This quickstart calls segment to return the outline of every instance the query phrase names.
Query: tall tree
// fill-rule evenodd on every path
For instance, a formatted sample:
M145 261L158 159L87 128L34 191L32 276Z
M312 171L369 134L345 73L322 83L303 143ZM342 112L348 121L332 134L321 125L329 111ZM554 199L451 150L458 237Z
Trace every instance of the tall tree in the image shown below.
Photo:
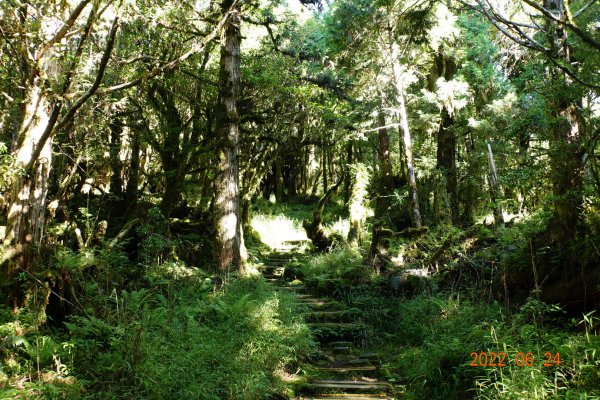
M531 0L517 0L500 5L484 0L476 0L472 2L461 0L462 3L479 11L503 34L518 44L541 54L548 63L547 78L553 89L546 94L547 113L549 118L550 156L550 178L553 184L555 198L554 203L554 219L551 227L554 238L561 243L566 243L581 233L581 227L583 207L583 179L585 147L587 132L580 110L586 88L599 88L596 84L598 73L584 64L593 62L594 57L576 61L574 55L575 47L580 52L590 49L597 55L600 44L590 31L592 24L587 24L586 28L581 28L575 19L594 12L597 8L590 2L573 13L570 8L570 2L562 0L545 0L540 4ZM534 35L539 32L543 33L542 37Z
M221 6L222 14L228 16L224 29L220 50L219 79L219 92L216 122L218 169L215 185L216 194L215 205L215 224L216 230L215 251L217 267L219 271L226 271L230 268L242 269L243 265L241 251L243 240L240 213L239 180L239 116L238 107L240 76L240 51L241 39L240 26L241 22L240 11L240 2L236 0L224 0Z
M54 11L64 16L64 21L57 26L52 14L36 9L34 5L24 3L10 12L6 9L7 20L14 18L12 25L2 32L11 32L12 46L20 63L19 68L21 87L17 90L19 101L14 107L10 129L14 131L12 147L15 158L14 170L19 172L12 177L8 200L7 230L0 264L9 283L18 269L28 269L35 254L33 248L41 243L45 225L45 212L50 170L52 162L52 144L56 131L65 126L84 103L98 90L113 49L118 28L118 17L113 20L95 78L91 86L74 101L65 104L64 97L70 89L77 74L76 70L93 29L98 19L100 1L83 0L71 7L66 3L49 5ZM70 49L67 45L60 51L58 44L74 36L75 31L81 31L79 38ZM16 287L11 294L14 306L18 306L18 295ZM84 23L82 16L90 2L91 6ZM70 60L61 65L57 59L62 57ZM53 87L58 89L58 94L51 91ZM37 16L43 16L41 22Z

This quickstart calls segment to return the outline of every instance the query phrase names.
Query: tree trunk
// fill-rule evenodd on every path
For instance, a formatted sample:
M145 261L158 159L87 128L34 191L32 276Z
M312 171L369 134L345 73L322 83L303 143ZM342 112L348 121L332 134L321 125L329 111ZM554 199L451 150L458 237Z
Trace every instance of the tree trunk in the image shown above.
M390 204L390 196L394 187L392 172L392 165L390 157L390 139L388 131L385 127L378 129L378 146L377 150L379 171L378 176L378 185L376 201L375 215L376 219L384 214L389 210ZM377 123L380 127L384 127L386 124L385 116L380 108L377 118Z
M477 195L480 189L480 186L477 181L480 174L475 149L475 143L472 132L468 132L466 152L467 166L467 178L462 186L462 191L461 196L464 205L463 212L460 219L467 225L472 225L474 222L474 209L478 199Z
M488 155L488 162L490 170L488 178L490 189L490 198L493 206L493 210L494 220L496 226L503 226L504 222L503 213L501 208L497 202L499 190L499 185L497 171L493 154L491 147L489 143L487 143Z
M449 204L445 208L449 209L449 216L452 224L458 224L459 220L458 187L456 165L456 141L454 133L449 130L453 122L451 115L445 106L442 111L442 120L437 132L437 169L441 172L445 185L444 185Z
M351 196L352 186L352 180L351 171L349 167L346 170L344 181L344 207L349 209L349 204ZM346 163L348 167L353 163L353 147L352 142L348 142L347 146Z
M110 193L119 198L121 197L123 186L122 175L122 163L120 157L122 131L123 133L123 127L117 117L113 117L109 124L110 134L110 149L109 153L111 170L112 174L110 180Z
M276 200L280 202L283 200L283 180L282 163L281 159L282 155L278 154L275 161L275 192Z
M311 196L316 196L318 189L322 171L321 167L316 170L316 176L315 174L314 179L311 190Z
M329 188L327 192L320 198L317 208L313 212L313 217L311 221L303 221L303 227L307 233L307 237L311 240L314 246L320 251L327 251L333 243L333 239L326 234L322 227L324 209L326 204L335 191L339 188L343 180L344 179L339 179L337 183Z
M297 193L297 185L298 173L297 169L299 166L295 154L287 152L285 156L287 175L287 180L286 184L287 188L287 197L295 196Z
M305 197L306 196L308 192L308 184L310 180L310 171L309 167L310 161L310 154L309 150L305 147L303 155L304 154L303 158L304 160L303 165L302 167L304 172L304 176L302 189L302 193Z
M52 158L52 137L43 138L48 129L52 129L56 120L57 115L49 115L50 106L41 88L36 80L28 96L21 130L18 136L15 156L17 166L25 169L22 173L14 174L8 198L8 208L7 224L2 257L0 263L6 275L6 284L15 284L10 291L11 300L13 307L17 307L21 302L18 284L13 281L19 269L27 270L33 262L34 255L32 245L39 245L42 239L45 222L45 210L49 176ZM39 154L35 157L36 149Z
M326 149L322 149L322 164L323 184L323 194L327 193L328 187L328 173L327 168L328 170L327 155L327 151Z
M401 182L408 182L407 173L408 169L405 149L401 130L398 128L398 136L399 142L398 140L399 156L399 168L400 178Z
M459 208L457 174L456 163L456 138L451 129L454 121L451 111L445 104L441 111L441 121L436 134L437 150L436 156L437 162L436 169L438 170L443 182L435 193L436 197L435 202L437 204L436 211L438 211L440 219L445 220L449 219L452 224L458 224L459 220ZM435 57L431 72L428 77L428 86L430 91L436 92L438 79L442 76L447 82L453 79L457 70L457 65L453 58L449 57L441 52L438 52Z
M301 194L304 195L306 194L306 173L307 169L306 162L306 150L302 147L300 154L301 163L300 164L300 180L299 185Z
M555 208L553 229L557 239L561 243L565 243L577 237L582 233L583 185L584 170L581 141L583 126L582 122L577 114L577 104L560 105L554 116L557 121L552 128L554 140L550 151L551 163L551 173L555 198L554 202Z
M399 110L402 135L407 163L408 178L413 224L419 229L422 225L418 196L414 164L414 158L412 150L412 143L408 124L408 120L403 93L399 94Z
M125 190L125 197L127 208L126 214L129 215L135 211L137 205L140 171L140 153L141 149L140 142L140 133L136 130L131 130L131 156L127 173L127 182Z
M165 169L165 185L160 206L161 212L165 217L169 217L173 211L182 201L182 196L184 179L182 171L181 172L178 165L170 169ZM170 163L166 164L170 166Z
M373 227L372 238L369 251L366 256L365 262L380 272L383 260L386 258L388 241L383 240L382 232L392 232L380 218L387 213L390 207L390 197L393 190L393 185L392 166L390 158L390 140L388 131L385 127L386 123L385 117L383 113L383 99L381 99L380 108L377 116L378 134L377 159L378 170L377 179L378 179L375 210L374 214L376 221Z
M559 95L550 99L552 108L550 129L552 137L550 150L551 174L555 198L554 220L552 226L553 232L559 243L565 243L579 236L582 230L583 190L584 163L582 146L585 126L578 110L581 106L581 96L571 87L573 83L569 77L562 71L556 71L552 77L552 81L562 82L565 87ZM552 33L550 38L552 55L557 58L562 58L564 63L571 64L571 50L568 44L566 29L549 21L547 29ZM544 7L558 18L562 20L564 12L562 1L552 0L544 0Z
M239 9L230 9L235 2L231 0L225 0L222 4L222 11L223 15L231 11L225 28L220 51L220 60L219 93L217 110L216 129L218 144L218 169L215 186L216 191L215 208L215 223L216 229L215 252L217 269L222 272L227 271L232 267L239 270L243 267L241 251L241 226L239 196L239 162L238 158L239 148L239 116L238 109L240 62L240 50L241 38L240 29L241 19Z
M407 164L409 191L411 202L412 219L415 227L420 228L422 225L418 196L414 165L414 159L412 149L412 144L409 127L405 101L405 89L402 82L401 69L399 58L398 45L394 40L391 45L392 67L395 85L398 110L397 114L399 118Z

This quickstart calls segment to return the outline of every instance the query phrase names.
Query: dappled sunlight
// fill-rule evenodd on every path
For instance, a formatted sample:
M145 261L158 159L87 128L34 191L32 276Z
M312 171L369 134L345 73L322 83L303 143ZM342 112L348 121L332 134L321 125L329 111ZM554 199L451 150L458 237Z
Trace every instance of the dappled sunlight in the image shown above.
M273 216L257 215L252 218L251 226L259 235L261 241L272 249L279 248L285 248L287 242L304 241L308 240L305 232L301 226L300 221L289 218L283 215Z
M527 212L519 213L512 213L504 211L502 213L504 222L522 222L526 220L529 214ZM493 225L495 222L493 212L488 213L483 215L479 217L476 221L477 223L487 225Z
M336 234L340 236L345 238L349 236L348 235L350 228L350 223L348 219L344 219L340 217L338 220L331 224L326 226L326 230L329 230L331 234Z

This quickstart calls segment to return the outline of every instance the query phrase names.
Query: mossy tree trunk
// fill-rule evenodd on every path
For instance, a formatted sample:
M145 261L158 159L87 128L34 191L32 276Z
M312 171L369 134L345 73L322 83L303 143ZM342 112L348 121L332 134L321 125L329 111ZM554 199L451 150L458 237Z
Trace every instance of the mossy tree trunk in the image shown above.
M116 197L116 201L120 204L123 188L123 184L122 175L123 165L120 158L122 134L123 134L123 125L116 114L109 123L110 138L109 155L111 173L110 184L110 193Z
M561 87L561 92L548 99L550 107L550 135L552 139L550 149L551 175L555 198L554 218L552 226L552 234L559 243L566 243L580 236L582 232L583 190L584 165L583 158L583 146L586 128L580 113L582 98L580 91L570 77L562 71L554 69L550 81L558 83ZM549 21L546 29L551 32L550 41L552 56L568 65L572 65L571 50L568 41L567 30L561 26ZM557 18L562 19L566 14L565 6L562 1L554 0L544 0L544 7Z
M327 251L333 243L332 238L327 235L323 229L323 214L325 206L331 197L338 189L341 185L343 181L343 173L337 183L329 188L325 194L320 199L317 207L313 212L313 217L311 221L304 221L303 226L307 234L307 236L312 242L315 247L320 251Z
M502 209L498 203L499 193L499 183L496 165L491 146L488 142L487 144L488 156L489 171L488 178L490 195L490 199L492 204L493 210L494 222L496 226L504 226L504 219Z
M224 0L221 6L223 15L229 14L228 20L224 28L220 52L219 77L219 90L216 125L217 144L217 152L218 156L217 165L218 170L215 185L216 194L215 201L215 226L216 230L215 255L217 269L223 272L233 268L239 270L243 268L241 249L242 245L241 234L240 202L239 191L239 163L238 159L239 147L239 115L238 110L240 67L240 52L241 36L240 29L241 19L239 5L233 0Z
M456 161L456 138L452 128L454 121L451 109L445 104L441 111L441 120L436 135L437 146L436 157L437 165L436 165L443 182L442 189L445 193L436 192L436 201L438 205L437 209L444 210L441 214L442 220L447 214L452 224L458 224L459 220L459 211L458 188ZM433 91L437 90L437 81L439 77L443 77L447 81L452 80L457 70L457 66L454 60L440 53L435 56L434 64L429 79L429 90Z
M408 116L406 108L404 83L403 83L398 44L393 38L392 32L390 28L390 51L396 99L396 103L398 110L396 114L399 120L407 165L408 185L410 198L412 222L415 227L420 228L422 225L415 171L415 164L412 147L412 141L408 121Z
M323 189L323 194L327 193L328 189L328 174L327 151L324 147L322 150L322 164L321 171L322 169Z
M73 10L64 24L58 32L40 43L33 43L25 36L19 51L25 63L21 72L24 77L24 106L17 104L18 109L13 115L12 128L18 133L12 146L15 163L12 167L18 171L14 175L9 189L7 223L0 264L4 282L12 286L9 295L13 307L18 307L22 301L19 285L14 279L18 270L27 271L31 265L35 265L35 258L42 242L45 226L45 214L52 157L52 145L55 133L69 124L75 114L97 90L101 83L114 46L116 33L118 28L118 18L115 19L107 36L107 44L99 63L98 71L93 83L86 92L70 104L62 116L63 100L60 96L53 98L53 93L47 89L52 83L62 79L60 92L63 96L70 89L76 68L95 19L96 4L90 13L74 52L68 55L74 57L62 73L56 68L51 68L51 61L58 56L55 47L65 36L74 30L74 26L90 0L82 0ZM24 13L20 18L21 28L25 30L31 28ZM38 21L43 25L46 21Z
M394 187L392 172L392 165L390 155L390 140L389 133L386 127L386 120L383 111L383 99L381 98L380 109L377 116L378 133L377 154L377 164L378 168L376 202L374 215L376 222L373 228L372 238L370 248L366 256L365 262L373 267L378 271L381 269L381 260L387 252L387 244L383 241L382 231L391 232L382 219L389 210L391 202L390 200Z

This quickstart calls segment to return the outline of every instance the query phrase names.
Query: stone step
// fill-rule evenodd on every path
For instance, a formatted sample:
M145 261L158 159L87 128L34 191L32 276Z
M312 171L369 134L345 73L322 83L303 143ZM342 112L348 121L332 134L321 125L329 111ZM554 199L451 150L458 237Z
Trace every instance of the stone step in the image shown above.
M371 360L360 358L354 358L356 359L351 359L346 362L350 365L356 366L371 365Z
M374 399L387 400L392 400L393 398L388 395L384 393L368 394L351 394L341 393L337 394L333 393L331 394L321 394L309 397L302 397L301 400L323 400L328 399L335 400L339 399L352 400L370 400Z
M334 302L330 301L319 300L315 298L307 298L303 299L296 299L297 304L305 306L316 310L320 310L336 308L340 307L339 303Z
M258 267L258 268L263 270L264 271L280 268L286 268L286 263L270 262L266 263L264 263L264 264Z
M281 289L294 291L299 292L305 291L306 289L306 287L304 286L298 285L296 286L282 286Z
M268 278L283 278L285 275L285 268L281 267L282 268L275 269L271 269L262 273L263 277Z
M286 268L285 266L277 263L272 263L268 262L270 263L265 263L257 268L265 270L279 269L282 268Z
M353 342L347 341L333 341L326 344L331 347L344 346L352 346L353 344Z
M338 346L332 348L332 352L335 354L349 354L352 352L352 348L348 346Z
M372 361L377 360L379 359L379 355L378 353L370 352L364 352L358 355L358 357L362 359L366 359Z
M326 311L315 311L307 313L307 314L324 315L322 316L329 315L334 315L351 314L355 314L356 312L348 310L340 310L330 311L324 310Z
M281 261L285 262L290 261L294 258L289 255L290 254L283 254L279 255L275 254L273 254L263 259L264 264L265 263L273 261Z
M304 316L307 321L311 321L318 322L318 321L327 322L339 321L339 322L351 320L356 319L357 315L357 312L350 310L315 310L304 313Z
M305 239L295 239L283 241L282 243L288 245L295 245L306 244L311 243L311 240L307 238Z
M337 372L341 373L350 372L359 372L374 371L378 370L378 367L373 365L353 366L347 365L349 366L334 366L314 367L315 371L328 372Z
M345 330L352 329L364 329L365 325L361 323L349 322L309 322L307 325L312 328L317 329L341 329Z
M347 380L343 381L331 380L316 380L308 383L306 387L313 388L338 389L346 391L359 390L388 390L392 389L392 385L386 382L381 382L377 381L373 382L359 381L353 381Z

